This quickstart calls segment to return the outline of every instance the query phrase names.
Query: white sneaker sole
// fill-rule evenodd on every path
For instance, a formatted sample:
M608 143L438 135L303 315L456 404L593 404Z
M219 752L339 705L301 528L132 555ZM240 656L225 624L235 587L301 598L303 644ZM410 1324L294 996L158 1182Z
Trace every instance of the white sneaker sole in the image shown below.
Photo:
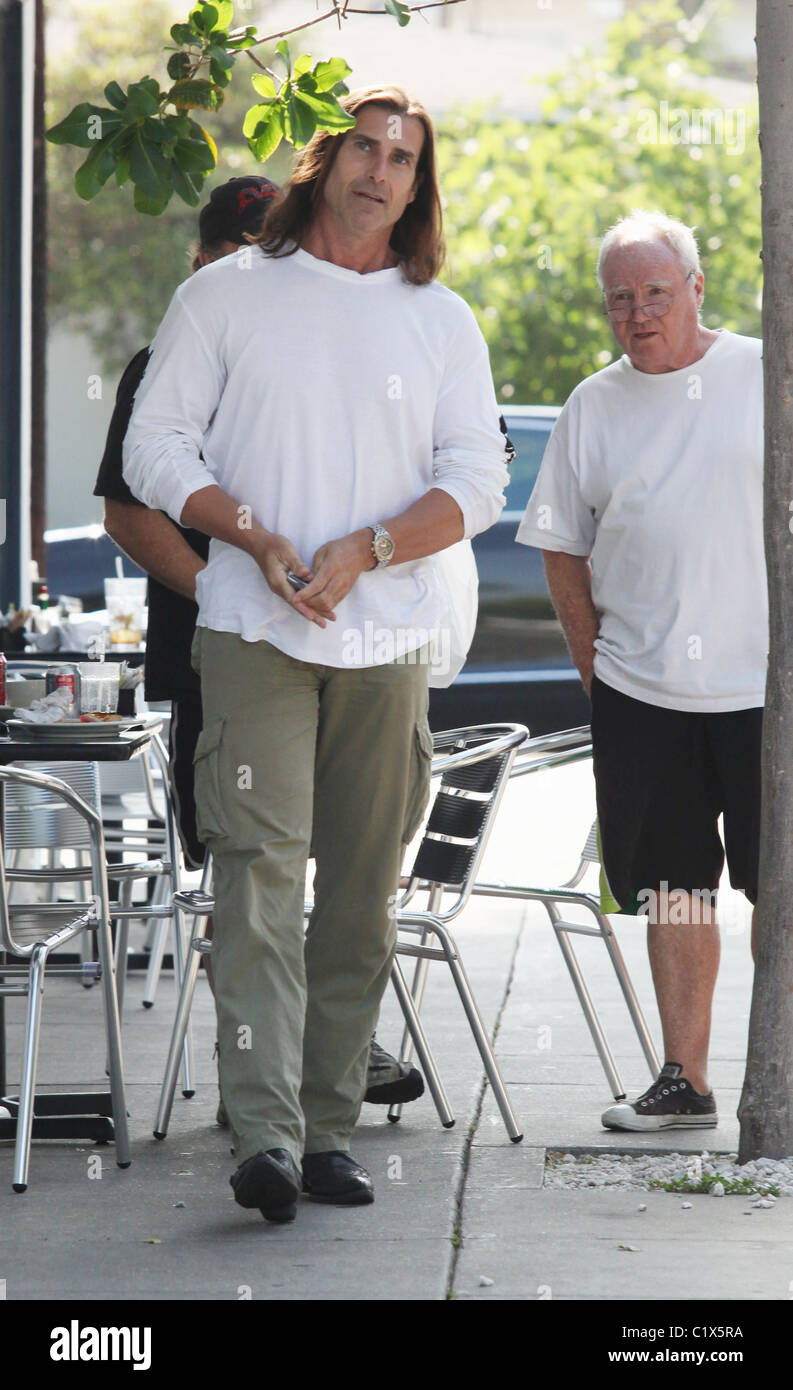
M601 1117L601 1123L606 1128L638 1132L659 1130L669 1128L712 1128L718 1126L718 1114L712 1114L699 1116L695 1115L641 1116L630 1106L618 1105L607 1110Z

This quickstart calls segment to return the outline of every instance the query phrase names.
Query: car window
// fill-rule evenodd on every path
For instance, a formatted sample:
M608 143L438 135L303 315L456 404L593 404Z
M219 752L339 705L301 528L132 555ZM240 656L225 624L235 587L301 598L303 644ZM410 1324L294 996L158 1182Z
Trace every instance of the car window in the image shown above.
M547 418L531 418L511 417L505 412L509 436L515 446L516 456L510 467L511 480L506 493L506 509L512 511L525 510L555 420Z

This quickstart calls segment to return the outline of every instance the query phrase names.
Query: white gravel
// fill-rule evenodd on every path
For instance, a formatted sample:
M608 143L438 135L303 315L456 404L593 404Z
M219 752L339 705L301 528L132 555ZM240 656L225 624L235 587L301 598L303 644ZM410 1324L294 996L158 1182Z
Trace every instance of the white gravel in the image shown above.
M716 1197L731 1195L729 1184L733 1181L747 1181L752 1184L751 1192L737 1195L756 1195L754 1206L773 1207L775 1199L768 1188L777 1188L780 1196L793 1197L793 1156L782 1160L760 1159L738 1166L736 1154L712 1155L705 1151L698 1155L663 1152L639 1156L608 1154L592 1156L549 1150L547 1154L544 1184L546 1188L650 1191L657 1183L672 1182L681 1184L676 1190L688 1193L704 1178L717 1179L710 1187L708 1195ZM692 1185L691 1189L683 1186L687 1179Z

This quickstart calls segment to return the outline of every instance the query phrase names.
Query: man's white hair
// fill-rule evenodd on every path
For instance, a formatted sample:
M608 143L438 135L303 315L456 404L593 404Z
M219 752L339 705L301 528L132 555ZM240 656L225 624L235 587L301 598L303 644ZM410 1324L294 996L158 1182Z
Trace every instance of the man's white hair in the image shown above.
M665 242L676 255L685 274L700 272L699 252L693 229L682 222L658 211L637 209L621 219L607 231L601 243L597 266L597 278L600 289L604 288L604 267L607 256L616 248L625 245L658 240Z

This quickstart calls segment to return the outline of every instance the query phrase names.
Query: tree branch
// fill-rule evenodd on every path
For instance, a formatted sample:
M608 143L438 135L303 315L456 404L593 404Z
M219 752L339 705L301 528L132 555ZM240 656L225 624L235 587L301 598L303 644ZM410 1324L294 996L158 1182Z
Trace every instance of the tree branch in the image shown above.
M334 0L332 8L324 13L302 23L258 38L257 45L285 37L313 26L335 16L341 29L341 20L349 15L385 16L391 13L386 10L373 10L349 7L349 0L343 0L341 10L339 6L340 0ZM465 0L421 0L423 2L406 6L410 13L417 13L432 8L442 7L465 2ZM244 33L244 29L232 31L229 37L233 37L238 33ZM251 48L245 50L250 56Z

